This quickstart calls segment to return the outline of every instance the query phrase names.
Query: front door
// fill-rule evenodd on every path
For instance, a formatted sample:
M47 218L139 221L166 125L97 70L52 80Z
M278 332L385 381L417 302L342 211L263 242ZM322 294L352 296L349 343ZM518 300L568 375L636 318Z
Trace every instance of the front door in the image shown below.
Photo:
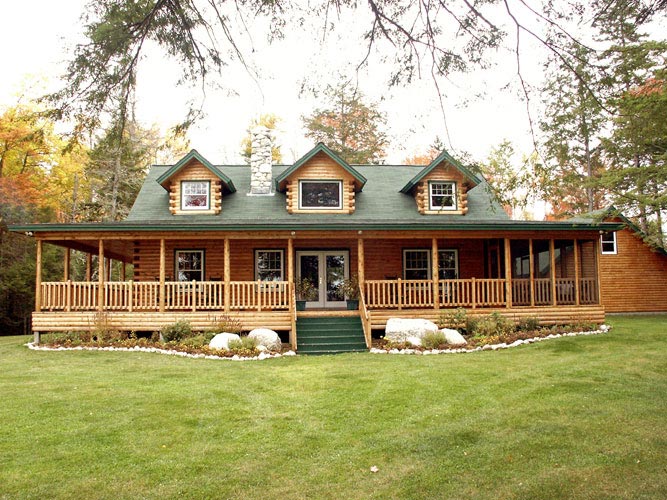
M306 303L307 308L332 308L345 306L345 298L341 289L344 279L349 276L349 252L340 250L334 251L296 251L297 269L297 280L304 278L310 280L317 290L317 299Z

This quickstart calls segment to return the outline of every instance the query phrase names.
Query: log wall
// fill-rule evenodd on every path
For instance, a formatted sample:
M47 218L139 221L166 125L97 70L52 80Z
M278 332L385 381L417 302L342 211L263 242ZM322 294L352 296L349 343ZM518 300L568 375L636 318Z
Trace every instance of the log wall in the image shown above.
M600 279L602 302L607 312L667 312L667 256L653 251L630 228L616 232L617 242L617 254L606 254L600 255Z
M179 171L169 180L170 184L170 196L169 207L172 214L180 215L197 214L216 214L220 213L222 200L221 183L218 177L213 174L207 167L196 161L192 162ZM210 197L209 201L210 207L208 210L181 210L181 181L185 180L198 181L210 181Z
M355 178L343 168L327 155L323 152L319 152L290 176L287 180L286 205L288 213L349 214L355 212ZM326 210L322 209L312 210L299 209L298 190L299 192L298 184L300 179L313 180L342 180L342 210Z
M467 207L467 199L468 179L457 169L443 161L422 179L416 188L415 193L415 199L419 213L424 214L435 214L439 215L448 214L466 214L468 210ZM457 210L437 211L430 211L428 181L454 181L456 184L457 206Z

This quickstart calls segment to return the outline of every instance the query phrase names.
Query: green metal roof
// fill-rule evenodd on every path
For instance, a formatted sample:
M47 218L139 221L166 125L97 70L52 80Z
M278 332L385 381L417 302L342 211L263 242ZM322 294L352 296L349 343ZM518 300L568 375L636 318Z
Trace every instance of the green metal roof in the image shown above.
M174 168L169 166L152 166L129 215L125 221L112 223L50 224L13 225L10 230L23 232L64 231L194 231L293 230L413 230L508 231L563 230L568 231L613 230L623 227L619 224L594 221L563 221L555 222L511 220L494 197L488 184L481 178L479 184L468 191L468 213L464 215L446 213L431 215L419 215L414 196L397 191L397 187L407 183L423 170L422 166L355 165L355 170L367 181L363 192L356 193L355 212L351 214L289 214L286 209L286 195L280 192L261 196L250 196L250 168L246 165L210 166L213 173L222 173L222 169L236 188L235 192L224 195L222 199L222 211L218 214L200 214L172 215L169 210L169 194L158 183ZM280 178L292 166L274 165L273 178Z
M359 184L359 190L363 189L363 187L367 180L364 176L337 155L324 144L320 142L312 149L301 158L275 178L275 186L278 191L282 190L281 185L288 177L316 155L321 152L327 155L356 179Z
M189 163L193 160L197 160L221 180L227 192L232 193L236 191L236 189L231 179L224 174L223 172L216 168L198 152L193 148L189 153L184 156L181 160L171 167L157 179L157 183L166 189L168 189L165 185L167 181Z
M416 185L435 168L444 161L446 161L461 172L466 177L472 181L476 185L480 184L483 181L469 169L464 166L450 155L446 150L443 150L431 163L419 172L406 184L403 187L400 191L403 193L409 193L415 185Z

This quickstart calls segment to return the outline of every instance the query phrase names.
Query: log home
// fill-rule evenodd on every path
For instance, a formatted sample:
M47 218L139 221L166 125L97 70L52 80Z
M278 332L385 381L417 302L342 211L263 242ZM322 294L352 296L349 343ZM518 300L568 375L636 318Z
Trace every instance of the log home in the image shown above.
M350 165L320 143L292 165L271 165L270 143L261 130L254 134L252 166L214 165L194 150L174 165L151 167L127 220L112 223L40 224L12 227L37 239L36 303L32 326L37 338L42 331L91 329L103 317L105 324L122 330L151 331L184 318L198 328L208 327L225 315L239 320L245 329L263 326L283 332L294 348L303 348L299 334L309 329L308 322L320 318L353 318L367 347L373 331L383 329L389 316L436 318L444 311L460 307L475 315L496 311L515 319L537 317L543 324L605 320L600 287L600 234L621 228L616 222L578 221L544 222L509 220L483 178L443 152L427 166ZM63 281L42 282L41 256L44 243L66 248ZM354 274L359 279L359 310L346 311L342 282ZM70 250L88 253L86 277L82 282L70 280ZM295 283L307 278L316 289L303 311L297 311ZM123 262L119 279L109 279L108 259Z

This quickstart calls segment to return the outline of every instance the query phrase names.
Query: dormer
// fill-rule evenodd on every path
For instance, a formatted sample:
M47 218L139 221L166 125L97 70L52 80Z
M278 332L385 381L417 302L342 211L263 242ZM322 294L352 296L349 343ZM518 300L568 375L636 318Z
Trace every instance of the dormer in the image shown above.
M236 191L232 181L197 152L193 149L179 161L158 178L157 181L163 188L169 192L169 209L172 215L215 215L221 212L223 194L230 194Z
M362 190L366 180L363 176L322 143L318 143L314 148L276 178L275 183L277 191L286 193L286 205L288 213L293 214L301 213L316 214L352 214L355 210L355 195Z
M453 158L444 150L440 155L422 170L401 189L401 193L410 194L414 197L419 213L427 215L464 215L468 212L467 201L467 194L469 189L477 185L482 181L476 175Z

